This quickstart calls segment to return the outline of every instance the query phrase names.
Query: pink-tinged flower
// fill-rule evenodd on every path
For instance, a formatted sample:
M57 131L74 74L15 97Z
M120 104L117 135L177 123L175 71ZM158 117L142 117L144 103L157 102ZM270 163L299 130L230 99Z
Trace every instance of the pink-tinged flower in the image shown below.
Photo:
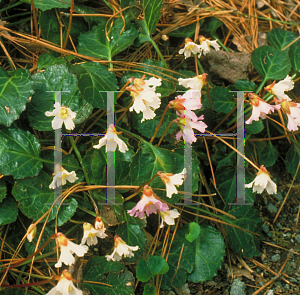
M185 44L184 48L183 48L179 50L179 54L184 54L185 58L185 59L191 56L191 53L195 54L200 53L200 46L194 43L190 38L186 38L185 40Z
M200 58L202 53L202 51L205 56L209 51L210 53L210 49L211 45L216 51L219 51L221 47L217 42L217 40L211 41L203 36L199 36L200 46L200 50L201 50L199 55L198 58Z
M148 185L145 185L144 188L143 194L140 200L135 207L130 210L126 211L132 216L139 217L140 219L144 218L144 213L146 213L148 217L151 213L157 213L157 211L165 211L169 209L167 205L159 200L159 199Z
M201 91L205 83L207 78L207 74L205 72L204 74L195 76L196 77L184 79L183 78L179 78L178 80L180 85L184 86L185 88L189 88L195 90ZM201 92L200 93L201 95Z
M143 80L146 78L144 74L142 78L131 78L128 80L134 84L129 86L125 89L129 91L134 100L133 105L128 109L131 111L135 110L137 114L138 113L143 112L143 117L141 121L142 122L145 120L153 119L156 115L154 111L155 110L160 107L161 102L160 98L161 94L155 92L156 88L161 85L161 80L154 77L152 77L148 80Z
M60 278L59 276L59 281L57 285L49 291L46 295L83 295L83 292L75 287L72 281L73 279L71 274L65 269L65 271L64 269Z
M88 246L84 245L78 245L70 241L65 235L61 233L57 233L56 236L56 240L61 249L61 253L60 257L58 261L54 266L58 268L61 267L63 262L66 265L72 265L75 261L75 259L72 254L75 253L78 257L83 257L84 255L88 250Z
M161 219L162 219L160 227L161 229L164 225L164 222L169 225L173 225L175 224L175 220L174 219L179 217L180 215L180 213L176 210L178 209L174 209L172 210L168 210L164 212L160 212Z
M288 101L291 101L291 99L283 92L291 90L294 88L294 83L289 75L287 75L285 79L280 81L279 82L275 84L275 81L271 84L264 88L265 90L269 92L275 96L279 99L284 99Z
M298 130L298 126L300 126L300 103L291 102L291 101L282 100L281 103L281 108L286 114L288 118L288 122L287 127L289 131L296 131Z
M194 133L193 129L197 129L199 131L203 133L207 127L207 125L203 122L199 120L204 120L204 116L203 115L199 117L198 116L197 121L193 121L192 119L188 118L183 118L185 117L178 118L178 125L180 126L181 130L176 135L176 140L178 141L182 136L184 140L190 143L195 142L197 140L194 134Z
M36 235L37 231L37 227L33 225L35 224L33 222L29 227L27 231L28 235L27 236L28 241L31 242L32 242L32 241Z
M251 124L253 120L256 121L258 121L261 116L262 120L266 118L266 114L268 114L271 112L273 112L280 109L280 105L275 105L273 106L267 103L257 95L253 93L248 93L248 97L249 97L252 108L252 113L250 117L245 123L247 124Z
M45 114L47 116L55 116L55 117L52 122L52 127L55 131L55 129L59 129L61 128L63 123L64 123L67 130L72 130L76 127L73 121L76 117L76 113L72 111L71 110L71 109L65 106L61 106L57 101L54 105L54 109L52 112L46 111Z
M253 192L262 193L265 188L269 194L276 194L277 192L277 188L276 184L272 181L270 177L270 173L267 170L262 164L260 167L259 173L258 171L256 178L250 183L245 185L246 188L251 188L253 185Z
M85 244L86 243L86 241L88 246L95 245L98 243L97 237L101 238L102 239L108 236L105 234L103 230L97 230L89 223L84 223L83 227L84 231L84 234L81 243L81 245Z
M55 166L54 172L53 176L54 175L52 183L49 186L50 189L54 189L62 185L65 185L67 180L72 183L79 179L78 178L76 175L75 171L69 172L62 167L61 165L57 164Z
M176 186L178 186L182 185L183 182L186 177L186 169L184 168L181 173L177 174L167 173L158 172L158 174L166 186L167 193L167 197L172 198L172 195L178 193Z
M110 255L106 255L107 260L119 261L122 259L122 255L124 255L124 257L133 257L134 255L132 251L137 251L139 248L139 246L129 246L117 235L115 235L114 240L114 250L112 254Z
M199 91L195 90L189 90L183 94L176 97L175 100L171 101L170 104L175 110L176 108L176 114L183 117L184 116L191 119L192 121L196 122L198 117L197 116L192 110L202 109L201 108L202 106L200 98L198 95Z
M102 231L104 234L106 229L104 223L101 217L101 216L98 215L95 220L95 229L98 230Z
M121 140L117 135L118 133L115 128L113 124L111 124L107 130L107 132L105 136L101 139L99 141L98 145L94 145L93 147L97 149L100 149L102 146L106 145L106 152L111 151L115 151L117 146L118 145L120 152L124 153L129 150L128 149L128 148L124 141Z

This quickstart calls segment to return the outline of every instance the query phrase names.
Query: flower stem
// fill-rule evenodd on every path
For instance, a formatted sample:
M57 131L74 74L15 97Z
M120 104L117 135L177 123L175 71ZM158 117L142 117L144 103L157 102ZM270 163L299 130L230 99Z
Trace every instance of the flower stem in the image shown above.
M169 68L164 58L163 57L163 56L156 43L150 38L149 40L151 44L152 44L160 58L163 63L167 69Z
M255 93L258 94L268 79L265 77L259 86L256 90Z
M154 140L158 131L161 126L165 115L167 111L170 106L170 102L166 107L157 126L153 135L150 141L151 144Z

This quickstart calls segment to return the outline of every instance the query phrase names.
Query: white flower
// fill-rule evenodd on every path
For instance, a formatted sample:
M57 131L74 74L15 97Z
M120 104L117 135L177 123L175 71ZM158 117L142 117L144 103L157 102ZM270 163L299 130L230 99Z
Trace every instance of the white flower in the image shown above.
M246 188L251 188L253 185L253 192L262 193L265 188L269 194L276 194L277 192L277 188L276 184L272 181L270 177L270 173L267 170L262 164L259 171L257 174L256 178L250 183L245 185Z
M189 88L194 90L201 91L202 89L207 78L207 74L205 72L204 74L195 76L196 77L184 79L183 78L179 78L178 80L180 85L184 86L185 88ZM201 92L200 93L200 98L201 96Z
M275 84L275 81L271 84L264 88L267 92L268 91L279 99L284 99L288 101L291 101L291 99L283 92L291 90L294 88L294 83L289 75L287 75L285 79L280 81L279 82Z
M139 246L128 246L117 234L114 238L114 250L112 254L110 255L106 255L107 260L119 261L122 259L122 255L124 255L124 257L133 257L134 255L132 251L137 251L139 248Z
M145 79L145 75L141 78L132 78L128 80L134 83L134 85L131 85L125 88L129 91L134 100L133 105L128 109L131 111L135 110L137 114L138 113L143 112L143 117L141 121L152 119L156 116L154 110L160 107L161 102L160 98L161 94L155 92L157 86L161 86L161 80L154 77L152 77L148 80L143 80Z
M98 243L97 237L102 238L104 238L108 235L104 233L103 230L97 230L89 223L84 223L83 227L84 231L84 235L81 242L81 245L85 244L86 241L88 246L95 245Z
M37 227L33 225L35 224L33 222L29 227L27 231L28 235L27 236L28 241L31 242L32 242L32 241L36 235L37 231Z
M217 40L211 41L207 39L203 36L199 36L200 44L200 50L201 50L199 55L198 57L199 59L203 51L204 56L205 55L209 52L210 52L210 46L211 46L217 51L219 51L221 47L217 42Z
M83 292L75 287L72 281L72 277L70 273L65 269L62 273L62 274L57 285L49 291L46 295L81 295L84 293Z
M66 265L72 265L75 261L75 259L72 254L75 253L78 257L83 257L84 255L88 250L88 246L84 245L78 245L72 242L68 239L67 240L66 236L61 233L57 233L56 235L57 239L56 237L57 242L60 247L61 251L61 253L60 257L58 261L54 266L58 268L61 267L63 262Z
M300 103L296 103L291 101L283 100L279 100L280 103L281 101L281 108L286 114L288 118L288 122L287 127L289 131L296 131L298 130L298 126L300 126Z
M181 173L173 175L172 173L164 173L158 172L158 174L166 186L167 193L167 197L172 198L172 194L177 194L178 192L175 186L178 186L182 185L187 173L186 168L184 168Z
M174 210L170 210L163 212L161 210L160 214L162 221L160 227L161 229L164 225L164 222L169 225L173 225L175 224L175 220L174 219L179 217L180 215L180 213L176 210L178 209L172 209Z
M105 136L101 139L99 141L98 145L94 145L93 147L97 149L99 149L103 146L106 145L106 152L111 151L115 151L118 144L120 152L124 153L129 150L128 149L127 145L117 136L117 133L115 128L113 124L111 124L107 130L107 132Z
M55 116L55 117L52 121L52 128L55 129L59 129L61 128L63 123L64 123L67 130L72 130L76 127L73 121L76 117L76 113L72 111L71 110L70 108L63 106L59 105L61 104L57 102L54 105L54 109L52 112L46 111L45 114L47 116Z
M75 171L69 172L62 167L61 165L57 164L56 165L54 171L54 175L52 183L49 186L50 189L54 189L62 185L65 185L67 180L72 183L74 183L78 178L76 175Z
M191 53L195 54L200 53L200 46L194 43L190 38L186 38L185 40L185 44L184 48L183 48L179 50L179 54L184 54L185 58L185 59L191 56Z
M99 216L97 216L95 220L95 229L102 232L104 237L104 235L107 236L105 233L106 228L105 227L104 222L103 222L101 217Z

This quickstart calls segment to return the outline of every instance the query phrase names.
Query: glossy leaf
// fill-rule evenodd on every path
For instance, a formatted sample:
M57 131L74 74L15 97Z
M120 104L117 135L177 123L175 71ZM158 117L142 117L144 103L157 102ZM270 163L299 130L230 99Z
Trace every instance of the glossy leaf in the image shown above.
M256 84L252 81L244 79L240 79L235 82L236 83L232 86L232 90L245 91L252 91L254 92L256 88Z
M86 63L72 66L71 70L72 69L77 76L79 89L82 95L88 103L89 103L94 107L100 108L106 111L107 105L108 93L99 91L117 91L118 88L115 74L113 72L109 72L107 68L99 63L89 62ZM116 98L118 93L115 93L115 100Z
M95 8L88 6L74 3L74 10L79 14L97 14L97 10ZM83 17L88 24L90 29L94 26L99 24L100 23L106 23L107 19L103 18L105 17L91 16L85 16ZM125 11L124 12L125 14Z
M23 69L19 69L15 71L10 72L6 72L3 68L0 68L0 123L8 127L15 121L26 108L26 104L30 101L30 97L33 93L33 83L30 78L30 74L28 70Z
M0 179L0 204L2 201L6 196L7 191L6 182L5 183L4 179Z
M42 162L39 157L40 149L40 145L38 141L35 136L28 131L24 131L20 129L9 128L11 129L4 129L0 131L0 170L2 174L7 175L12 175L16 179L33 176L37 175L42 168Z
M260 256L260 243L262 239L262 222L256 209L250 206L234 206L228 213L236 217L238 219L234 220L227 216L223 216L225 220L229 223L240 227L255 233L259 234L260 236L255 235L251 233L241 230L237 228L225 225L226 230L227 234L226 239L230 248L235 251L238 255L251 258L254 256Z
M7 197L1 202L0 207L0 226L11 223L15 221L16 221L18 214L18 208L17 204L13 198L11 197Z
M165 274L169 269L168 263L167 263L165 259L159 256L156 256L150 255L147 260L143 259L139 260L137 266L136 273L137 279L141 281L142 282L146 282L152 278L156 275Z
M251 56L251 60L254 66L261 76L265 79L284 79L289 73L291 69L291 63L288 56L287 52L279 50L270 46L263 45L253 51Z
M227 88L223 87L214 87L214 88L210 90L210 95L213 108L215 111L220 112L227 114L236 106L236 102L234 100L234 96ZM206 101L208 99L207 95L206 97Z
M32 101L29 105L28 114L30 125L33 128L40 131L52 131L53 129L51 123L54 117L47 117L45 114L46 111L53 111L55 100L55 91L61 91L61 105L69 107L72 111L76 112L76 117L74 121L75 125L81 123L92 113L93 108L80 94L77 84L78 84L76 76L70 73L68 69L65 65L54 65L49 67L44 71L36 74L32 76L33 82L34 80L35 93L32 97Z
M146 236L142 229L138 225L134 225L127 222L121 224L116 231L116 234L120 236L129 246L139 246L139 248L137 251L133 251L134 255L135 256L130 258L128 257L122 259L126 262L130 262L132 263L137 261L141 256L145 248L146 242Z
M69 8L71 4L71 0L66 0L62 1L58 0L48 0L46 1L34 0L34 4L36 9L40 9L43 11L48 10L54 8Z
M114 287L110 287L106 285L83 282L83 287L88 289L93 294L124 295L130 295L134 294L133 290L134 284L134 278L131 272L128 271L126 267L119 262L115 261L107 261L105 257L96 257L89 259L84 268L83 273L83 281L99 282L111 285Z
M143 295L156 295L156 291L155 286L148 284L147 283L144 287Z
M67 61L65 58L59 57L55 57L48 53L44 53L40 55L38 61L38 69L40 70L45 69L53 65L65 65Z
M245 131L248 133L252 134L256 134L260 132L264 129L264 125L262 119L258 120L260 121L252 121L252 123L250 124L245 124Z
M265 167L269 167L273 166L276 161L278 157L278 151L274 145L270 142L269 145L258 154L258 157L260 165L264 165Z
M298 39L298 41L291 45L290 48L289 52L289 56L292 66L293 70L296 71L300 72L300 42Z
M200 233L200 229L201 229L198 223L192 222L190 222L188 227L189 233L187 234L185 234L185 238L191 243L198 237Z
M52 179L48 174L43 171L41 171L39 175L35 177L21 179L16 181L13 188L12 193L14 197L19 203L19 207L23 214L29 218L35 220L39 219L40 217L50 209L54 201L54 193L53 189L49 189L49 186L52 181ZM63 224L71 218L75 212L77 207L77 203L75 199L71 198L72 199L68 199L63 203L69 203L69 205L62 205L60 208L58 218L58 224L61 225ZM53 220L56 216L58 207L59 206L55 205L52 210L48 219L48 221Z
M294 32L284 30L280 28L275 28L268 32L267 36L267 40L271 45L277 49L281 50L283 49L298 37L297 36ZM289 47L284 50L288 51L289 49Z
M149 34L155 33L156 25L161 15L160 10L162 9L163 1L161 0L147 1L149 0L141 0L141 6L143 7L144 13L144 18L143 20L147 26L147 27Z
M94 26L90 31L81 34L79 38L78 51L81 54L102 59L108 60L112 60L112 57L121 52L133 44L134 40L137 36L138 32L132 23L127 23L124 31L120 34L124 24L122 18L117 18L114 22L113 26L108 35L109 41L106 37L105 27L105 23L99 23L98 26ZM108 24L107 31L110 26Z

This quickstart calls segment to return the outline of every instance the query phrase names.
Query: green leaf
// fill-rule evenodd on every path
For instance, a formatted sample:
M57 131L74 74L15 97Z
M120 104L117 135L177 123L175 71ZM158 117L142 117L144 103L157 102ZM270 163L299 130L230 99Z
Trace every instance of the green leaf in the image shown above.
M258 156L260 165L264 165L265 167L269 167L273 166L276 161L278 157L278 151L274 145L270 141L268 146L259 153Z
M105 23L99 23L98 26L94 26L93 29L85 33L83 33L79 36L78 53L92 57L108 60L112 60L112 57L121 52L133 44L134 40L137 36L138 32L132 23L127 23L124 30L120 36L120 33L124 24L122 18L117 18L114 23L108 35L110 41L106 38L105 27ZM110 26L109 24L106 29L109 30Z
M156 288L152 285L148 284L147 283L144 287L143 295L156 295Z
M289 73L291 69L291 64L287 52L276 49L270 46L263 45L256 49L252 53L251 60L255 68L259 73L265 80L272 79L284 79Z
M187 234L185 234L185 238L190 242L192 243L199 235L200 233L200 227L198 223L192 222L190 224L189 222L188 230L189 228L189 233Z
M81 168L80 167L79 164L77 160L73 154L67 154L69 155L62 154L62 165L64 169L66 169L68 172L73 171L77 172L76 171ZM54 161L54 151L52 150L46 150L42 152L43 159L46 159L50 161ZM48 163L44 163L44 165L47 169L53 173L54 167L54 163L52 164Z
M77 76L78 82L78 86L81 93L85 100L93 106L105 110L107 109L107 104L108 94L105 92L98 92L101 91L115 91L118 89L116 77L113 72L109 72L107 68L99 63L88 62L80 65L76 65L71 68ZM115 99L117 95L115 92Z
M10 72L6 72L3 68L0 68L0 123L8 127L15 121L26 108L26 104L30 101L30 97L33 93L33 83L30 78L30 71L23 69L19 69L15 71Z
M196 23L193 23L186 26L180 27L168 33L168 36L180 38L191 38L195 33L196 27ZM200 21L200 26L204 21L202 18Z
M169 269L168 263L167 263L165 259L159 256L155 256L151 255L149 257L148 255L148 260L142 259L138 261L136 273L137 279L141 281L142 282L146 282L152 278L156 275L165 274Z
M133 288L134 286L134 278L131 272L126 269L124 265L117 261L107 261L105 257L96 257L89 259L83 270L83 281L99 282L111 285L114 287L110 287L105 285L83 282L83 287L86 288L94 294L121 295L130 295L134 294Z
M147 26L147 27L149 34L150 35L155 32L156 26L157 23L161 15L160 11L162 8L163 4L163 0L155 0L151 1L145 0L141 0L141 6L143 7L144 11L144 18L143 20Z
M39 23L41 31L43 38L56 44L61 46L61 27L56 15L55 10L48 10L41 13L39 17ZM78 38L80 33L84 33L88 31L88 25L82 17L77 17L72 19L72 23L70 33L71 38L72 36L72 41L76 46L78 42ZM69 17L62 16L62 20L64 25L62 36L63 43L65 40L67 31L69 24ZM73 49L72 45L70 41L68 41L68 47ZM53 55L58 55L57 53L53 51Z
M244 91L252 91L254 92L256 88L256 86L254 82L249 80L244 79L240 79L236 81L232 88L233 90Z
M223 24L223 22L219 20L214 17L210 17L212 18L206 18L203 24L200 29L205 31L206 32L212 33L214 34L217 29Z
M140 6L140 2L136 0L120 0L121 7L122 9L127 8L123 11L123 15L129 20L136 20L140 13L141 13L142 9Z
M33 82L34 80L35 93L32 97L32 100L28 108L28 115L30 126L35 129L41 131L51 131L53 130L51 122L55 117L47 117L45 114L46 111L53 111L55 100L55 92L48 92L51 91L61 91L61 104L68 107L77 114L74 123L79 124L83 122L92 112L93 108L80 94L77 84L78 84L76 76L70 73L65 65L54 65L49 67L45 71L36 74L32 76Z
M12 193L14 197L19 203L19 207L23 214L29 218L35 220L37 220L45 213L50 209L54 201L54 191L48 187L52 181L52 179L48 174L43 171L41 171L39 175L35 177L21 179L16 181L13 188ZM58 223L61 225L67 221L72 217L76 210L77 206L77 200L73 199L68 199L63 203L65 204L69 203L69 205L62 205L59 212L58 219ZM59 206L55 205L52 210L49 216L48 221L53 220L56 216L58 207Z
M71 4L71 0L63 0L65 1L57 0L48 0L46 1L34 0L34 4L36 9L40 9L43 11L48 10L54 8L69 8Z
M226 169L222 169L216 170L216 182L218 190L223 198L226 204L235 202L236 196L236 170L234 167L230 166Z
M18 214L18 208L17 204L13 198L11 197L7 197L1 202L0 209L0 226L11 223L15 221L16 221Z
M143 64L142 71L150 74L146 74L146 76L145 80L147 80L154 76L156 77L154 78L158 78L160 77L169 80L170 73L167 71L159 69L156 67L164 68L166 68L165 67L162 61L157 61L150 59L146 60L143 60L142 63ZM164 80L162 80L162 82L161 86L157 87L156 88L156 93L161 93L161 98L164 97L169 96L170 94L175 92L175 84ZM121 77L121 85L123 85L127 82L129 78L133 77L137 78L141 78L142 77L144 73L134 72L130 72L130 71Z
M224 87L214 87L214 88L210 90L210 95L212 103L213 109L218 112L222 112L226 114L227 114L236 106L236 102L234 101L234 97L233 93L230 93L228 89ZM205 98L208 102L208 98L207 94Z
M289 52L289 56L293 70L296 71L300 72L300 42L298 39L298 41L291 45L290 48Z
M245 229L255 233L260 234L260 236L255 235L251 233L241 230L237 228L225 225L226 230L227 234L226 239L230 248L235 251L238 255L251 258L254 256L260 256L260 243L262 239L261 230L262 232L262 222L256 209L250 206L234 206L228 213L236 217L238 219L234 220L227 216L223 216L226 221L231 224Z
M35 136L28 131L24 131L20 129L8 128L10 129L4 129L0 131L0 170L2 174L7 175L12 175L16 179L33 176L37 175L42 168L42 162L39 157L40 149L40 145L38 141Z
M139 132L139 133L148 138L152 137L155 131L155 130L159 123L163 113L168 103L165 99L161 101L161 107L156 110L155 111L156 115L153 119L149 120L144 120L146 121L142 122L141 121L143 117L142 111L138 114L135 112L133 112L132 117L132 123ZM161 126L155 137L160 138L164 132L170 122L178 117L176 114L175 110L169 108L166 113ZM174 142L175 138L168 138L167 135L173 132L178 128L176 124L175 123L170 126L170 127L167 132L166 131L165 138L166 140L170 139L171 142Z
M126 221L131 224L133 225L137 225L142 228L146 226L147 222L146 221L146 217L142 219L141 218L132 216L127 213L127 211L132 209L135 205L136 207L136 203L132 202L126 202L123 206L123 216L120 217L122 218L118 220L121 222L121 223Z
M286 155L285 162L286 170L294 177L295 174L297 170L298 164L300 160L300 147L297 145L292 143ZM295 178L299 181L300 181L300 175L299 170Z
M74 11L75 9L76 13L83 14L97 14L97 13L96 9L91 7L79 4L74 4ZM90 16L84 16L85 21L88 23L90 29L94 26L99 24L100 23L106 23L107 18L106 20L104 17ZM125 11L124 12L125 14Z
M267 36L267 40L271 45L277 49L281 50L284 48L297 38L297 36L294 32L288 31L286 31L280 28L275 28L268 32ZM289 49L289 47L284 50L286 51L290 50Z
M0 204L2 201L6 196L7 190L6 183L4 179L0 179Z
M252 134L256 134L260 132L264 129L264 125L261 119L258 120L260 121L252 121L252 123L250 124L245 124L245 131L248 133Z
M216 275L218 270L221 269L222 262L225 255L225 245L224 240L220 232L214 228L210 226L201 226L200 234L197 239L193 242L194 251L195 267L192 273L188 277L188 281L196 283L202 283L208 280L212 280L215 275Z
M48 53L44 53L40 55L38 61L38 69L40 70L45 69L53 65L66 65L67 61L65 58L57 57L55 57Z
M134 257L128 258L130 257L123 258L125 262L135 263L141 256L146 245L146 236L142 229L138 225L134 225L127 222L126 222L122 224L121 224L116 231L116 234L120 236L126 243L127 245L132 246L139 246L139 248L137 251L133 251L134 255Z

